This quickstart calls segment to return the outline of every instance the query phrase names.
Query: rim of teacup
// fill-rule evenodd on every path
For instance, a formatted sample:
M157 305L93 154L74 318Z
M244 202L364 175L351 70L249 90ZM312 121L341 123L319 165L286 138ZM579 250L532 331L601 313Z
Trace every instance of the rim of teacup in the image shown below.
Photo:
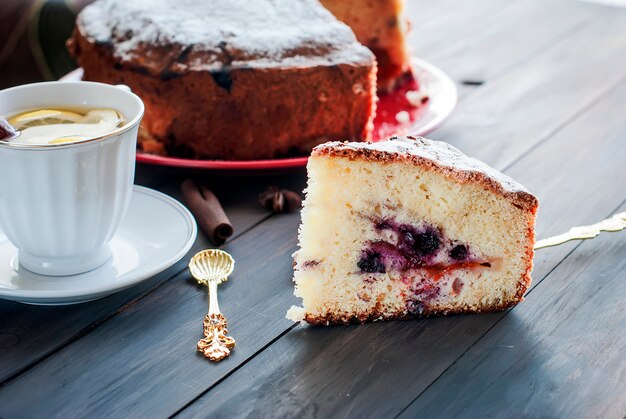
M125 85L113 85L104 83L85 81L68 82L62 81L50 81L44 82L31 83L0 90L0 94L11 93L21 90L37 89L42 86L58 85L61 88L70 85L77 85L84 86L86 85L97 86L97 88L112 89L117 93L125 94L139 106L137 113L131 121L106 134L85 140L68 143L52 144L40 145L42 144L29 144L15 143L13 144L9 141L0 140L0 147L13 149L34 150L52 150L62 148L71 148L84 146L96 142L119 136L136 127L140 122L143 117L145 110L144 102Z

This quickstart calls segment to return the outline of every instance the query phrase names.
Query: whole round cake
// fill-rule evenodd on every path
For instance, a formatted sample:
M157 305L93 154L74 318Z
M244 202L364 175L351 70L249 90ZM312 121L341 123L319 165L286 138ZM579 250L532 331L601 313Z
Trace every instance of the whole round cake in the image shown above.
M331 139L365 140L370 139L376 99L376 62L373 54L358 42L348 26L340 22L316 0L256 0L253 5L244 0L99 0L80 12L69 47L84 71L84 79L128 86L144 100L146 107L140 144L145 151L197 158L246 159L270 158L307 152L315 145Z

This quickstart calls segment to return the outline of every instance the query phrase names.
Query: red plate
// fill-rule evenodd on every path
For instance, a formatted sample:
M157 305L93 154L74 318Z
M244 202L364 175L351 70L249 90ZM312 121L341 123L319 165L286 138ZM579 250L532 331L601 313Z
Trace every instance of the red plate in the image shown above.
M451 114L456 104L457 98L457 91L454 82L443 72L434 66L415 57L412 61L416 80L388 94L381 96L377 105L377 114L374 121L373 141L379 141L395 134L425 135L441 125ZM233 161L219 160L201 160L160 156L144 153L137 151L137 162L165 166L195 169L204 169L226 171L253 171L273 169L285 169L305 166L308 158L304 156L300 157L259 160L237 160ZM409 93L408 96L429 97L426 102L416 107L410 103L406 93L410 91L418 91L418 95ZM61 81L75 81L82 79L82 69L77 69L63 77Z

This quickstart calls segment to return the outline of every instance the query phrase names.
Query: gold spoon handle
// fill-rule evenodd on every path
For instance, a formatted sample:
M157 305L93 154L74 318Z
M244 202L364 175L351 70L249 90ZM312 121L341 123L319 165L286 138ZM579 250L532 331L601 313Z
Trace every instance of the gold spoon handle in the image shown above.
M574 227L567 232L556 236L540 240L535 244L534 248L537 249L559 245L571 240L581 240L594 238L603 231L614 232L622 230L626 228L626 212L622 212L593 225Z
M217 293L218 284L222 281L213 279L208 281L208 312L204 319L203 326L204 338L199 341L197 345L198 351L202 352L206 358L217 362L229 356L231 351L236 345L235 341L231 336L227 336L227 320L221 313L219 307Z
M220 315L221 313L219 307L217 292L218 284L222 281L218 280L209 280L207 286L208 284L208 315Z

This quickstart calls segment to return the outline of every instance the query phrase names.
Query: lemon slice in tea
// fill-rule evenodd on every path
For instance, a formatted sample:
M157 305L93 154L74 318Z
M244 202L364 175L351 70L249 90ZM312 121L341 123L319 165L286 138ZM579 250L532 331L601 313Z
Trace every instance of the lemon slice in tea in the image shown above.
M9 120L9 123L18 130L22 130L26 128L37 126L59 124L75 123L79 121L83 118L83 115L74 112L62 110L45 109L23 113L14 117Z
M47 143L51 145L59 144L63 144L77 142L82 140L86 138L85 137L77 136L68 136L64 137L60 137L52 140Z

